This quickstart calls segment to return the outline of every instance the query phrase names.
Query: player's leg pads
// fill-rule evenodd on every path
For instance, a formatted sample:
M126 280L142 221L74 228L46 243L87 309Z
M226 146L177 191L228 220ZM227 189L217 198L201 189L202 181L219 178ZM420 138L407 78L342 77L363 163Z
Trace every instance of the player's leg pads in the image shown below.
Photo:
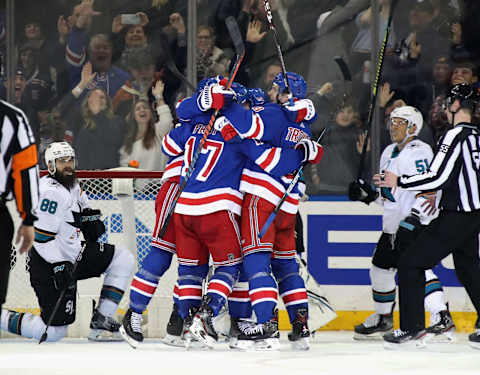
M243 269L243 265L242 263L239 279L234 285L232 292L228 298L228 309L229 313L232 318L250 318L252 314L252 309L250 301L249 294L248 278L246 274Z
M395 269L384 269L372 264L370 271L370 275L372 287L372 293L375 309L378 314L390 314L392 310L392 307L395 301L396 294L395 273Z
M202 297L202 283L205 277L207 276L209 268L207 264L202 265L193 266L179 265L178 268L178 275L179 311L180 316L184 319L188 316L190 308L200 306Z
M273 318L273 312L277 303L278 293L276 283L271 273L270 260L271 252L257 252L245 256L243 265L246 273L249 279L249 293L251 303L256 315L258 323L265 323Z
M167 345L179 347L184 347L184 343L182 338L183 326L184 321L179 314L178 309L178 305L174 302L173 307L166 330L166 336L161 341Z
M228 297L232 291L234 285L238 279L240 272L240 268L238 264L234 265L228 266L221 266L216 268L212 277L208 285L207 293L210 297L209 307L210 305L214 317L218 315L219 312L226 302Z
M173 253L168 251L162 250L155 247L151 247L148 255L142 260L141 268L146 270L152 274L161 277L169 269L173 257Z
M293 323L297 317L297 310L302 309L306 310L308 316L308 298L304 282L299 273L299 266L295 258L290 259L272 259L272 270L278 284L280 294L287 309L289 316L290 322Z
M28 338L32 338L38 340L40 339L45 330L46 326L41 317L39 316L28 313L23 313L2 309L0 320L0 326L1 330L5 331ZM47 331L47 342L55 342L60 340L67 335L67 325L62 326L50 326Z

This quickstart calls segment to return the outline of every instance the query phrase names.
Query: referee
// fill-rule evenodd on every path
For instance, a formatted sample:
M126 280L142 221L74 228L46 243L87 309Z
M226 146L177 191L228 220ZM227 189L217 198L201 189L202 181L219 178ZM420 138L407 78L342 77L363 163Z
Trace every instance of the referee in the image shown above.
M425 283L424 270L432 268L452 252L457 276L465 288L477 312L476 331L469 336L470 344L480 350L480 325L478 317L480 310L480 271L479 264L480 197L480 127L471 123L478 100L478 96L469 84L458 84L453 87L446 100L446 114L453 127L440 140L438 149L427 172L419 175L409 176L397 176L390 172L386 173L382 181L379 175L374 177L376 185L394 188L399 186L405 189L425 191L442 190L442 197L439 204L440 214L419 236L414 244L407 248L399 259L398 271L400 313L400 329L384 336L385 347L411 346L424 347L425 326L424 311L424 287Z
M17 244L22 242L18 252L23 253L31 248L34 238L34 232L33 223L36 218L34 211L38 203L38 186L39 182L37 160L37 151L33 134L25 114L19 109L0 99L0 122L1 126L0 139L0 309L6 299L9 272L10 268L10 253L12 246L14 227L12 219L6 206L6 200L12 191L14 195L18 211L23 221L18 230L16 240Z

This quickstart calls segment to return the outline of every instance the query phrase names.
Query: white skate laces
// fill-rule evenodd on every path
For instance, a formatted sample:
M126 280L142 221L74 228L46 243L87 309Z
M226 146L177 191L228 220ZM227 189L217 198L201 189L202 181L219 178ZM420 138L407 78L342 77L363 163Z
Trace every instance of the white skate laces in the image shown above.
M367 318L363 324L366 328L374 327L378 325L380 321L380 315L376 313L374 314L373 314L368 317Z
M130 324L133 331L138 333L142 333L141 325L143 319L142 314L137 313L132 311L131 316Z

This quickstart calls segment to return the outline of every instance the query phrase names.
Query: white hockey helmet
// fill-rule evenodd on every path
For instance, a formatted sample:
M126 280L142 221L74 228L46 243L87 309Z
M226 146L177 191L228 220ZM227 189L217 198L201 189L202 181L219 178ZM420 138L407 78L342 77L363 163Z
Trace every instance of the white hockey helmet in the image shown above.
M66 157L72 157L75 161L75 150L71 147L69 143L65 142L54 142L50 143L45 151L45 160L49 174L53 176L56 172L56 162L55 164L56 159Z
M420 111L416 108L412 106L403 106L394 109L390 115L390 122L394 118L400 118L406 120L408 123L407 130L407 137L418 136L423 126L423 117ZM408 131L416 124L416 130L413 134L408 133Z

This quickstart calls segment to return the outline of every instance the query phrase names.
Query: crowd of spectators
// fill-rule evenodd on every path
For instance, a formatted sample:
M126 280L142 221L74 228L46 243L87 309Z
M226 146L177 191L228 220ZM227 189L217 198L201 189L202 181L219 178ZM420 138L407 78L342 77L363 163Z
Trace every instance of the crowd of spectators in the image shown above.
M38 2L18 0L15 8L16 47L8 52L16 55L16 66L13 72L7 72L6 23L5 3L0 3L0 97L4 100L13 86L15 104L24 110L30 119L41 153L51 141L66 140L74 145L78 155L78 169L102 169L133 165L149 170L162 170L166 161L160 150L160 139L175 123L175 103L186 95L187 87L171 69L172 63L185 76L187 69L188 0L114 0L107 2L88 0L77 1L53 0ZM326 156L319 165L307 170L308 194L345 194L348 183L355 177L363 144L370 93L370 84L377 61L371 61L373 12L370 0L270 0L277 32L288 69L303 74L309 86L309 96L315 103L320 118L312 127L314 138L327 125L330 129L323 141ZM382 149L390 142L387 126L389 113L398 106L411 105L421 109L426 125L419 137L433 145L448 127L442 108L443 98L450 85L465 81L477 86L480 51L476 20L480 14L480 5L474 0L402 0L395 10L378 97L381 124L380 139L373 139ZM268 92L274 76L281 71L273 35L268 29L263 0L197 0L196 58L197 82L208 76L228 75L234 51L224 21L231 15L237 20L246 45L246 57L237 76L239 82L249 87L259 87ZM378 0L379 44L382 40L389 13L391 0ZM346 83L333 60L333 56L343 56L353 74L353 84Z

